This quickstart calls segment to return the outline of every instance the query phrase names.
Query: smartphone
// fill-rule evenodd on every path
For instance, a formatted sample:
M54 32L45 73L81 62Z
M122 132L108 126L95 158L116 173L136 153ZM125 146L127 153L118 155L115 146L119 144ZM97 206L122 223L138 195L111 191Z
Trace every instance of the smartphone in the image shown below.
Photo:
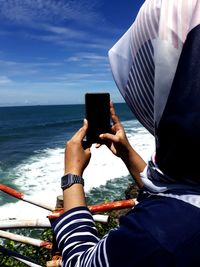
M86 135L86 139L87 143L91 144L96 143L102 143L102 140L98 136L102 133L106 133L110 132L111 127L110 118L110 97L109 93L86 93L85 96L85 104L86 118L88 121L88 129Z

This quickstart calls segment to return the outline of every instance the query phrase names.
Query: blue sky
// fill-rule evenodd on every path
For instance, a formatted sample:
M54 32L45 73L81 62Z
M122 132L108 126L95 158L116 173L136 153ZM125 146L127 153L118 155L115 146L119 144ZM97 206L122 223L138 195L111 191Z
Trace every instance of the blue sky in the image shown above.
M108 51L129 27L132 23L140 7L144 1L142 0L0 0L0 102L0 106L30 105L83 103L85 92L102 91L109 91L114 102L121 102L122 98L116 87L112 77L107 55Z

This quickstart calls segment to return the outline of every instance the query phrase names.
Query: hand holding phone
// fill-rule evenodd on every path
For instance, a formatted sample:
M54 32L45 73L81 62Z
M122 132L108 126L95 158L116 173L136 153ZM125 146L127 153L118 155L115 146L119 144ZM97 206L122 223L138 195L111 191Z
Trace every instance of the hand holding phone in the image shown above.
M86 136L86 139L89 144L96 143L102 143L102 141L99 137L100 134L110 132L111 127L110 120L110 97L109 93L86 93L85 97L86 117L87 121L88 119L88 128Z

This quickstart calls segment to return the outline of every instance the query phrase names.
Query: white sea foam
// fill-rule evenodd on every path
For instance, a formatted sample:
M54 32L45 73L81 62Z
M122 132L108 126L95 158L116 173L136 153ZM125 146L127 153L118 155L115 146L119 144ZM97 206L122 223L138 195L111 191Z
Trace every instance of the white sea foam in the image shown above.
M17 176L15 183L22 192L41 202L50 204L51 206L55 205L57 196L62 194L60 187L60 177L63 175L64 149L59 148L55 149L46 149L41 151L37 151L37 153L16 167L13 171ZM120 159L116 157L104 146L97 149L93 146L91 150L92 154L91 160L89 165L84 172L85 184L85 190L88 191L93 187L97 187L105 183L109 180L114 178L126 176L128 175L128 171L124 164ZM138 122L129 121L124 123L125 128L127 131L127 135L131 143L138 153L147 161L154 150L154 139L144 128L140 126ZM14 204L6 204L0 208L1 214L4 214L4 217L30 217L34 218L38 216L45 216L49 213L43 209L34 206L20 201Z

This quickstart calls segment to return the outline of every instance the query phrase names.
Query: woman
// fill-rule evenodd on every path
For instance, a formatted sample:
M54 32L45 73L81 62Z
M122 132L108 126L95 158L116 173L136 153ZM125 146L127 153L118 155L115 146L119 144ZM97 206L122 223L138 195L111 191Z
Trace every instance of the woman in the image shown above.
M110 231L105 237L99 240L92 216L86 206L84 194L82 174L90 159L90 150L82 148L82 142L87 130L87 120L84 125L72 138L67 144L65 152L65 175L62 179L65 212L53 225L59 247L62 251L63 266L102 266L119 267L150 266L154 267L161 266L191 267L200 266L200 228L199 224L200 216L200 181L198 163L198 157L194 154L200 150L200 62L198 54L200 50L200 1L181 0L177 1L146 0L132 26L117 44L110 50L109 55L114 78L126 102L143 125L155 136L156 152L147 165L130 145L127 139L123 128L111 103L111 113L113 121L112 134L103 133L100 137L108 143L112 152L123 160L139 186L145 194L135 208L126 215L120 218L119 227Z

